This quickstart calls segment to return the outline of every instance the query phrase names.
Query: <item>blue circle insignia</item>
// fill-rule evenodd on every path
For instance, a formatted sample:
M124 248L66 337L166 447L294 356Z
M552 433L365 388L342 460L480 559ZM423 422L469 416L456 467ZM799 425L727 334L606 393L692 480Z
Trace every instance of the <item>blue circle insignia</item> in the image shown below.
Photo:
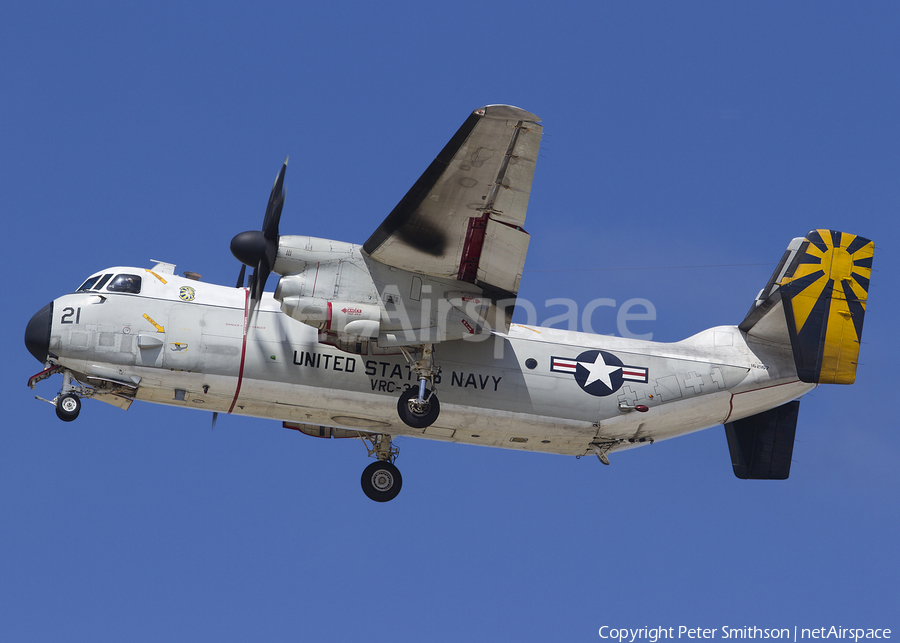
M620 359L608 352L596 350L590 350L582 353L576 358L577 366L574 376L576 381L583 390L594 396L608 396L617 391L623 385L623 363Z
M192 287L188 286L184 286L180 288L179 294L179 298L184 301L193 301L195 298L195 291Z

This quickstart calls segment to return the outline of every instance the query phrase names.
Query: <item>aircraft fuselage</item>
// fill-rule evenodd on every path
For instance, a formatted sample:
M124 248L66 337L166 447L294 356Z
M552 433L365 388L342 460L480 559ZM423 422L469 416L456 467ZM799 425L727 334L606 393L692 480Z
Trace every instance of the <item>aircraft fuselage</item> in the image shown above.
M49 349L58 364L95 385L132 384L134 400L273 419L296 425L333 427L533 451L575 455L591 453L591 443L606 443L608 451L617 451L749 416L797 397L815 386L798 381L789 350L756 344L733 325L710 329L680 342L666 344L513 324L508 334L495 333L437 344L434 361L441 367L434 383L441 400L441 414L434 424L423 429L411 428L397 418L397 395L417 385L416 376L399 349L378 349L373 342L360 355L321 343L316 329L286 316L269 293L263 296L258 310L251 315L247 288L231 288L133 268L115 268L107 272L141 273L145 284L141 294L76 292L53 301ZM100 390L96 398L115 402Z

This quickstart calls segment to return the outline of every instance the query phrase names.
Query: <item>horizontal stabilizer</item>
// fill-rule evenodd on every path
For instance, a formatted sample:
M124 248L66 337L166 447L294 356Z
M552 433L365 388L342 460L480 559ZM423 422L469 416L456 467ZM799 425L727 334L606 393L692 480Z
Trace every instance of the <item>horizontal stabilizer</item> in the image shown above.
M862 237L832 230L812 230L806 237L793 240L777 268L740 326L741 330L758 339L774 342L790 343L799 379L808 383L850 384L854 383L871 272L874 243Z
M749 417L725 424L725 430L735 476L741 479L762 479L781 480L789 478L794 440L800 401L796 400L783 405Z

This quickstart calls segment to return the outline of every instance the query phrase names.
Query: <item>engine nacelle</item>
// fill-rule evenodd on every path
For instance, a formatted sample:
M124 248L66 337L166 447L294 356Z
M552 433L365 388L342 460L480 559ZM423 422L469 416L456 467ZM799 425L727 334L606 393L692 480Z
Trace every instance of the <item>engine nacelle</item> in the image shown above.
M323 299L297 296L283 298L281 305L281 310L294 319L323 331L327 331L346 336L366 338L376 338L380 333L381 311L379 306L352 302L327 301Z
M310 237L294 236L280 236L275 271L285 275L280 279L274 296L281 304L282 311L294 319L330 334L352 339L377 337L381 331L382 312L376 288L358 246Z
M505 314L493 308L492 300L475 285L402 270L365 257L359 246L303 236L280 236L274 272L282 275L274 294L285 314L320 331L320 342L335 344L344 351L341 341L357 342L368 339L376 340L379 346L405 346L460 339L484 333L486 328L508 328L508 318L486 321L490 313Z

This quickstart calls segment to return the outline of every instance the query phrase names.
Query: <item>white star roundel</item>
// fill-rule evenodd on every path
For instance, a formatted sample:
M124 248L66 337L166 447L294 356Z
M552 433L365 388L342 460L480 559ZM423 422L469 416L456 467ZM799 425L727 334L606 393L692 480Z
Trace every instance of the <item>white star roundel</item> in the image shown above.
M583 351L576 359L552 357L551 362L551 371L573 374L576 382L586 392L594 396L607 396L617 391L626 380L646 383L648 379L648 373L647 368L627 366L616 356L605 351L595 350Z

